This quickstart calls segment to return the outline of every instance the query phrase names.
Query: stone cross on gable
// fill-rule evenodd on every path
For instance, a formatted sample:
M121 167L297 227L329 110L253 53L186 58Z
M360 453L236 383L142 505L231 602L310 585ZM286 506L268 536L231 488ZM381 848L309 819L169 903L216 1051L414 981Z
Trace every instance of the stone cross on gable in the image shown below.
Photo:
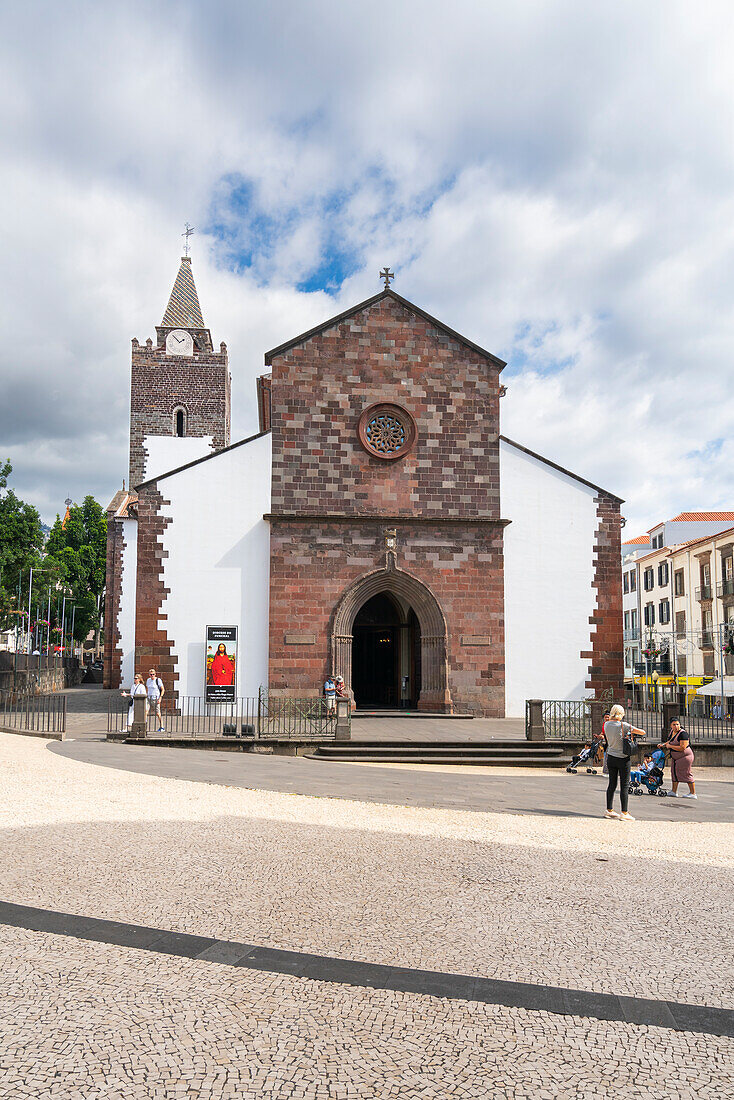
M380 271L379 275L384 281L384 285L386 289L388 289L391 281L394 279L394 274L387 265Z

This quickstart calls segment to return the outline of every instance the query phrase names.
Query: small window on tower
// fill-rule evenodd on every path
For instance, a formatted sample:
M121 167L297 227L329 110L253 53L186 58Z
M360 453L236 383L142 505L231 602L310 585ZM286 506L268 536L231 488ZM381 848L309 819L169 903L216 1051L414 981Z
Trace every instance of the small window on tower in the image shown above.
M174 435L177 437L184 437L186 434L186 411L182 408L177 408L174 413Z

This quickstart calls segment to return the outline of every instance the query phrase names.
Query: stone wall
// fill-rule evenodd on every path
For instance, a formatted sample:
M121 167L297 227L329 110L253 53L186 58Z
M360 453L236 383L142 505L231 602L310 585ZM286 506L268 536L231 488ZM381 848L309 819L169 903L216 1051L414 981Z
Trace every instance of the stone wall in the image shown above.
M271 517L270 688L302 694L318 693L328 671L348 671L345 657L339 657L338 647L352 645L348 633L334 637L335 618L349 586L382 570L377 587L391 592L390 568L421 583L437 603L446 626L445 640L429 641L434 636L418 600L413 605L420 622L424 654L438 653L444 644L445 676L449 699L441 698L436 684L428 681L431 670L424 657L422 710L454 709L462 712L500 716L504 713L504 645L502 525L493 523L422 524L413 521L395 524L396 546L394 563L389 561L383 522L355 523L281 520ZM363 601L360 596L354 602L352 618ZM371 588L365 587L364 599L371 595ZM339 659L345 664L333 667Z
M592 585L596 594L596 608L589 620L592 626L591 651L581 654L590 660L589 676L585 688L593 690L597 699L601 698L602 693L611 691L616 701L623 687L624 677L622 581L620 566L621 554L621 524L619 499L606 494L600 494L595 498L598 523L594 548L594 579Z
M273 443L272 513L367 513L405 516L499 518L499 369L496 362L465 345L388 295L296 346L272 356L271 402ZM364 410L380 402L394 402L413 416L417 429L417 441L409 454L391 463L366 452L358 438L358 422Z
M168 503L158 490L157 483L153 482L140 489L137 508L138 520L134 670L146 675L150 667L155 667L159 676L163 679L169 697L176 698L178 676L172 646L165 627L166 616L161 607L169 591L164 582L164 558L168 555L163 546L163 533L171 521L163 515L163 506Z
M41 668L36 670L19 670L15 673L11 670L0 670L0 691L16 691L23 694L28 693L36 695L46 694L59 692L81 683L85 670L76 662L74 666L53 667L46 669Z
M130 450L129 484L132 488L146 479L145 436L174 436L174 411L182 407L186 413L186 437L211 437L213 450L228 446L230 436L230 378L226 345L222 342L219 353L196 348L192 356L167 356L164 343L155 347L150 339L143 348L135 338L132 342Z

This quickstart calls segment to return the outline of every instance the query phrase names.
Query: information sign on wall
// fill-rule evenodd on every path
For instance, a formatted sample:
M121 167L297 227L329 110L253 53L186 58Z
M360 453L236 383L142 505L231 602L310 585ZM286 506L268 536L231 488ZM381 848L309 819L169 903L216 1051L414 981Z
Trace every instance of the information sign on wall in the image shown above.
M205 693L207 703L230 703L236 700L237 649L237 626L208 626L206 641Z

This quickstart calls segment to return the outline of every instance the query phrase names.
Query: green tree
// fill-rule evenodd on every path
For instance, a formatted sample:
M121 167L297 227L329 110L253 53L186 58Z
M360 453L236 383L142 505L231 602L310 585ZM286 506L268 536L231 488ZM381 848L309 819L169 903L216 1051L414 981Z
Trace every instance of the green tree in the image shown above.
M47 562L58 570L63 588L68 591L76 608L74 618L74 636L76 641L82 641L91 630L99 626L99 610L100 597L105 585L106 555L106 515L101 506L91 495L87 495L81 506L72 505L64 521L57 517L46 543Z
M40 567L43 549L43 529L38 511L32 506L19 499L12 489L6 488L13 468L8 460L0 465L0 625L6 629L17 622L16 610L23 607L23 594L27 600L30 569Z

